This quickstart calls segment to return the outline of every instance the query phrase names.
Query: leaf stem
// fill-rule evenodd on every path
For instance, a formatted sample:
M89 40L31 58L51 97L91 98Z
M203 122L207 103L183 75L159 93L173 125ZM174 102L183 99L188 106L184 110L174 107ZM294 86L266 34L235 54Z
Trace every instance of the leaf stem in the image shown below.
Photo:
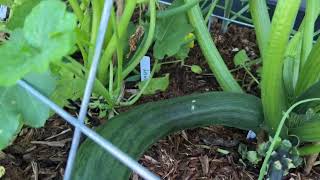
M78 2L78 0L69 0L67 1L71 4L70 5L78 19L81 25L83 22L84 15L83 13Z
M103 84L107 84L107 78L106 73L108 70L109 65L112 58L112 56L116 49L117 45L117 39L115 34L113 34L104 52L103 53L98 71L98 78ZM123 37L126 32L127 34L127 28L130 21L132 15L135 9L137 2L137 0L128 0L130 1L126 1L125 8L120 20L118 26L119 37Z
M192 25L195 30L196 38L199 42L200 46L210 68L217 79L223 90L231 92L243 92L243 91L237 82L229 71L214 43L205 23L199 5L194 6L196 7L191 8L188 12L189 19ZM187 2L191 0L185 0Z
M92 0L92 20L90 42L91 45L95 44L96 38L97 38L98 28L99 27L102 10L101 7L103 6L101 5L99 0ZM94 46L90 46L88 54L88 61L83 63L87 69L89 69L92 62L92 59L95 47Z
M302 68L307 59L311 51L313 44L314 25L315 23L316 17L315 19L315 14L317 14L317 10L318 6L316 6L318 0L308 0L307 2L306 0L305 20L303 32L302 50L301 59L301 66Z
M143 86L139 92L133 99L128 102L120 102L120 105L123 106L128 106L132 105L141 97L143 93L146 89L150 83L152 79L155 72L156 68L158 64L158 60L156 59L155 58L155 62L154 64L149 78ZM153 0L149 0L151 1Z
M150 0L149 2L150 14L150 18L149 29L145 43L140 47L139 48L135 55L134 55L127 68L126 67L122 74L123 78L127 77L128 76L130 72L132 72L134 68L138 65L142 58L147 52L153 41L154 33L155 33L156 19L156 11L155 0Z
M192 0L178 7L163 11L161 11L158 13L157 14L157 18L164 18L172 16L177 14L182 13L188 10L194 6L199 3L199 0Z
M209 20L209 19L211 16L217 4L218 2L219 4L219 0L215 0L211 5L209 10L205 18L205 23L207 24Z

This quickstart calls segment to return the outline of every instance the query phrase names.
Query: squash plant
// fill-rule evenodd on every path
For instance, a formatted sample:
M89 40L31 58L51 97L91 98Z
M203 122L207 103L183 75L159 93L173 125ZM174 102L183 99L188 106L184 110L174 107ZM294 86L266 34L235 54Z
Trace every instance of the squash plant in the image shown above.
M0 45L1 62L0 73L1 114L3 115L0 121L2 125L0 131L0 149L4 148L11 143L24 124L33 127L41 127L52 113L48 108L17 85L16 82L22 78L49 97L56 103L62 107L68 104L68 99L75 100L82 96L93 51L101 14L103 1L82 1L80 5L78 1L70 0L69 2L75 14L69 11L66 3L59 0L0 0L1 4L9 6L12 12L7 22L1 22L1 32L5 32L7 37ZM143 43L137 44L139 50L131 58L133 62L128 63L129 67L122 69L123 56L124 50L129 45L124 43L127 28L133 12L138 3L134 0L126 3L120 19L112 11L105 49L102 62L110 61L112 55L116 54L118 65L113 68L113 64L101 67L111 68L110 72L102 70L94 85L94 93L104 98L109 108L113 108L118 101L125 78L134 69L138 61L145 53L153 39L156 12L155 1L150 1L150 16L146 22L149 28L147 38ZM82 62L73 58L75 53L81 56ZM108 84L104 81L109 78ZM113 69L118 69L114 73ZM116 78L112 77L115 73Z
M266 168L269 167L268 176L272 179L280 179L291 167L299 165L299 157L320 152L319 145L315 143L320 141L319 90L319 65L320 40L313 44L314 23L319 14L319 2L315 0L307 1L306 15L298 31L290 38L295 20L301 1L282 0L278 1L272 20L270 20L265 0L249 0L250 10L257 35L257 39L263 62L261 80L261 88L262 94L261 99L241 92L231 75L220 73L219 68L227 68L213 60L216 59L222 60L212 41L204 22L199 5L195 6L188 10L189 21L195 30L196 38L205 56L222 87L226 90L235 92L213 92L182 97L141 105L127 112L110 119L107 123L96 129L99 133L133 157L137 159L143 154L145 150L162 137L184 129L217 124L246 130L250 129L257 133L266 132L272 139L258 145L257 150L258 154L265 157L260 173L259 180L266 176ZM74 171L74 179L128 179L130 174L129 169L116 160L101 148L90 140L86 140L81 146L78 154ZM187 5L192 0L184 0Z
M6 32L7 38L0 42L0 54L2 58L0 64L0 77L1 111L5 116L0 120L4 125L0 130L0 149L4 148L11 143L24 124L33 127L41 127L52 113L47 107L16 85L17 81L23 78L62 107L67 106L70 100L76 100L82 97L95 46L103 4L104 0L69 0L65 2L58 0L0 0L0 4L11 7L10 16L6 22L1 22L1 32ZM164 11L157 12L156 0L145 1L137 0L124 1L116 1L117 8L113 8L110 17L97 76L93 89L94 95L104 99L103 109L111 110L116 107L132 105L146 92L154 91L152 85L165 81L164 84L168 84L168 76L158 79L152 78L157 68L157 62L165 58L174 56L180 59L186 58L190 49L190 44L193 40L191 35L194 30L185 12L196 5L199 1L195 0L185 3L181 0L174 2L172 6ZM133 74L142 57L146 55L152 44L154 64L150 79L139 84L140 91L127 100L123 98L126 80ZM217 75L230 74L221 59L216 60L223 66L217 70ZM139 23L132 23L134 9L141 9L141 15L137 19ZM227 85L231 76L221 78L220 82ZM146 5L147 9L142 8Z

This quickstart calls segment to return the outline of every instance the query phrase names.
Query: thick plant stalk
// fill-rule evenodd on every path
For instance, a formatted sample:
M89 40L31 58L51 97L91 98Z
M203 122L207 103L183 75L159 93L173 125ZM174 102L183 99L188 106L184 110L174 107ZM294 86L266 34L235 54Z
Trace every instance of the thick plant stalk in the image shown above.
M265 50L265 55L263 55L263 61L262 84L262 101L264 109L265 121L270 131L273 135L278 126L280 120L282 116L282 112L286 110L286 101L283 84L283 71L282 71L285 53L292 27L296 17L301 1L299 0L293 3L289 0L283 0L278 2L273 19L271 29L270 39L268 45Z
M230 72L224 62L215 45L204 21L199 5L194 6L196 7L191 8L188 12L189 19L192 25L195 30L196 37L204 55L210 67L210 68L224 91L235 92L243 92L243 91ZM190 0L185 0L185 2L188 2L192 0Z
M314 30L314 26L316 18L316 16L314 15L318 14L318 12L317 1L320 1L318 0L310 0L306 1L306 10L304 27L303 32L303 42L302 47L301 62L302 68L303 66L303 65L306 61L311 51L313 44Z
M266 4L266 0L249 0L249 7L253 22L255 29L256 34L259 47L262 57L265 55L264 51L265 51L269 38L270 33L271 25L270 19L267 6Z

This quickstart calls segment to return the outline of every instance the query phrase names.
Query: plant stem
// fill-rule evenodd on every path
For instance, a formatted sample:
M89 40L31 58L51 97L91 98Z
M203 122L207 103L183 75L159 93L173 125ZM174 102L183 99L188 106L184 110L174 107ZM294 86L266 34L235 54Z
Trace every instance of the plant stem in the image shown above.
M211 5L209 10L205 18L205 23L207 24L209 20L209 19L211 16L217 4L218 2L219 4L219 0L215 0Z
M109 71L109 93L112 98L113 96L113 72L114 74L113 69L113 63L111 62L109 66L110 70Z
M284 57L292 27L296 17L298 10L300 6L300 0L293 4L290 0L283 0L278 2L273 18L270 37L268 44L265 50L265 54L263 56L263 67L262 71L261 92L261 97L264 110L266 124L267 124L271 134L274 134L278 126L280 120L282 116L282 111L286 110L287 103L287 99L285 95L283 81L283 67Z
M114 86L116 96L118 96L120 92L119 92L123 82L122 74L123 64L123 49L122 40L119 36L119 31L117 21L115 15L114 15L112 19L111 20L114 28L114 32L116 36L117 40L117 48L116 46L117 54L117 81L116 86ZM113 9L112 13L115 14L115 13Z
M90 41L90 46L88 54L88 61L83 63L87 69L89 69L92 62L92 59L94 51L94 45L97 37L98 29L100 22L101 15L102 11L101 7L103 6L100 4L100 0L92 0L91 5L92 3L92 17Z
M265 50L269 39L271 26L270 17L268 12L268 8L265 0L249 0L249 7L253 22L256 34L259 47L262 57L265 55Z
M229 71L215 45L204 21L199 5L196 5L196 6L189 10L188 13L189 19L192 25L195 30L196 37L199 43L203 53L210 67L210 68L216 77L220 85L222 86L223 90L231 92L243 92L243 91L232 75ZM191 1L189 0L185 0L185 2Z
M98 70L98 78L103 84L107 84L107 78L106 74L108 70L109 64L111 60L112 56L115 51L117 46L117 41L116 36L117 35L113 34L101 58L100 66ZM119 36L120 38L124 36L127 32L127 28L137 3L137 0L128 0L130 1L126 1L125 8L122 16L120 21L119 22L118 26Z
M155 63L154 64L149 78L145 83L142 88L139 92L133 99L128 102L123 102L119 104L122 106L128 106L132 105L141 97L143 93L146 89L151 81L156 69L157 63L158 65L158 61L159 60L155 59ZM149 0L151 1L153 0Z
M314 25L316 20L315 15L317 12L318 5L317 7L315 2L319 0L309 0L307 1L306 1L305 20L303 32L302 50L301 59L301 68L304 65L311 51L313 44Z
M239 19L244 21L248 23L252 23L252 20L251 19L247 17L242 15L238 15L237 18L239 18ZM239 12L240 11L236 12L231 10L230 13L231 15L236 16ZM216 7L220 9L225 10L225 7L220 5L216 5Z
M139 63L144 55L146 54L151 45L153 41L155 31L156 21L156 11L155 0L150 0L149 3L150 13L150 17L149 30L145 42L142 47L139 47L139 48L133 57L132 60L131 59L127 68L126 67L122 74L123 78L127 77Z
M233 3L233 0L225 0L225 7L224 16L225 18L229 18L230 16L231 11ZM223 20L221 28L221 29L224 34L227 30L229 22L225 20Z
M248 10L249 8L249 4L248 4L245 6L230 18L232 20L234 20L241 16L241 14L242 14Z
M78 2L78 0L69 0L67 1L71 4L70 5L78 19L81 25L83 23L83 19L84 15L82 11Z
M244 66L243 67L245 70L254 81L258 84L260 84L260 83L256 78L250 71L248 68L249 67Z
M191 1L175 8L169 9L170 10L161 11L158 13L157 14L157 18L164 18L175 15L181 13L182 13L188 10L194 6L199 3L199 0L191 0Z

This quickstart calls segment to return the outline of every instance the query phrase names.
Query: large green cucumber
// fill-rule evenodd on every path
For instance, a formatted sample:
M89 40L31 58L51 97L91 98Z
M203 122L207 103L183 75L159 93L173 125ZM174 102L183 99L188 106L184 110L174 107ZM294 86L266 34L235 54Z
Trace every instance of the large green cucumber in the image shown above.
M137 159L153 144L161 138L175 132L185 129L211 125L222 125L247 130L251 129L256 132L260 130L263 119L263 113L260 99L250 95L239 93L214 92L197 94L144 104L140 105L129 111L121 114L111 119L105 124L97 128L97 132L110 141L133 158ZM130 170L93 142L88 139L80 146L73 175L73 179L82 179L87 180L94 179L127 180L130 175Z

